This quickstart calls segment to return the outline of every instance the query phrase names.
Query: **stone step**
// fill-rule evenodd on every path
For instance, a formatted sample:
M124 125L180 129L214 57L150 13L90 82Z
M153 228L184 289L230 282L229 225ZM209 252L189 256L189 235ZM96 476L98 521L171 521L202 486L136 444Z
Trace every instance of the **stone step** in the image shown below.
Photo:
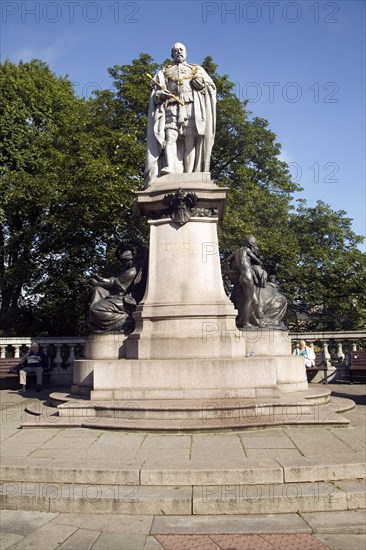
M238 401L243 404L262 403L283 403L308 402L312 404L319 404L328 402L331 395L331 390L327 388L315 386L302 391L280 394L277 388L262 388L258 395L251 395L248 397L236 397L234 390L232 396L224 394L222 398L210 397L209 390L206 397L195 397L193 393L189 398L176 397L168 399L164 399L152 397L147 398L142 395L137 399L130 400L128 396L115 400L98 398L92 400L86 395L73 393L69 391L63 392L52 392L49 396L49 404L53 406L57 406L62 403L76 403L89 401L102 405L103 403L124 402L136 403L142 408L189 409L198 409L202 408L202 403L222 404L224 402L231 406L235 405ZM138 389L135 390L138 394Z
M139 401L124 403L111 402L99 403L84 400L65 403L55 408L46 406L38 402L28 405L25 410L30 413L22 424L22 428L41 427L82 427L117 430L172 432L191 431L199 432L212 431L224 431L230 429L254 429L277 426L288 426L321 425L336 426L349 424L349 420L339 414L354 407L354 401L344 398L333 398L328 402L311 406L306 401L294 402L287 400L282 403L265 402L237 403L219 400L217 403L207 402L206 407L201 401L170 404L159 402L153 404Z
M4 481L1 488L3 509L21 509L65 513L92 513L142 515L171 515L264 514L298 513L328 511L356 510L366 508L364 480L350 480L335 484L330 482L253 485L228 485L180 486L140 486L136 484L113 485L95 484L23 482L16 481Z
M58 483L43 483L37 482L29 483L9 481L3 481L1 488L1 500L3 509L32 510L63 513L92 513L142 515L190 515L192 511L192 487L150 487L133 484L112 485L94 484Z
M156 460L97 459L89 459L87 463L81 463L79 459L56 459L28 457L25 465L24 458L3 457L0 466L0 478L9 481L29 483L37 482L50 483L107 484L133 484L141 486L190 486L243 484L248 485L265 484L298 483L360 479L366 479L365 456L364 452L352 453L334 455L313 455L310 459L305 457L274 459L270 458L258 460L248 459L232 459L228 457L205 459L184 460L177 457L168 457L164 459Z

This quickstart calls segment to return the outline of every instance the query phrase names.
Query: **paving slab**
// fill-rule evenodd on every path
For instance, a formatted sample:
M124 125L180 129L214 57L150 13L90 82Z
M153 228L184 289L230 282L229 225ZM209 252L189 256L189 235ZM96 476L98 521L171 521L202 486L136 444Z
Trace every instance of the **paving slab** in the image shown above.
M57 548L77 530L74 526L53 524L51 523L42 526L40 528L24 538L13 546L11 550L54 550Z
M198 459L209 459L213 457L229 457L232 459L242 459L246 457L244 449L241 441L237 434L221 435L213 435L208 434L204 435L192 435L192 443L191 456L192 460Z
M292 440L288 436L288 435L281 430L279 430L278 433L268 432L259 433L255 433L239 434L241 439L244 447L246 451L249 449L294 449L296 448Z
M144 550L165 550L161 544L159 542L154 536L147 536L146 539L145 543Z
M146 539L146 535L130 534L125 534L109 532L102 532L97 540L90 549L93 550L144 550Z
M92 514L64 513L60 513L51 521L54 523L75 526L79 528L96 530L103 531L105 526L109 520L113 516L106 514Z
M315 533L356 533L354 534L366 533L365 510L351 510L349 511L343 511L329 512L329 511L301 513L301 516Z
M190 457L191 441L191 436L187 435L181 436L183 435L147 435L136 452L135 458L139 460L156 459L163 459L168 456L189 459Z
M366 534L341 534L318 534L313 536L327 546L333 550L365 550L366 546Z
M282 550L286 549L299 550L329 550L329 548L311 535L307 534L295 534L291 535L188 535L157 535L157 539L163 546L165 550L264 550Z
M79 528L64 542L58 547L61 550L89 550L100 536L101 532L96 530L86 529Z
M148 535L150 532L153 520L153 516L151 515L127 516L125 515L111 515L102 530L105 531L119 533L141 534Z
M151 527L151 534L215 534L238 533L250 534L287 533L310 533L311 529L304 519L295 513L290 514L274 514L223 516L222 515L180 516L156 516Z
M10 533L19 535L24 537L56 518L58 514L54 513L38 512L22 510L6 510L2 509L0 512L1 526L1 531L5 533Z
M20 541L24 538L23 536L11 533L4 533L0 532L0 546L1 550L6 550Z
M284 448L274 449L273 448L269 449L249 448L251 449L246 449L246 454L249 459L259 459L257 460L263 459L264 455L267 458L271 458L276 460L301 458L303 455L296 448L288 449Z
M352 426L348 429L340 429L330 430L333 435L342 441L350 447L353 451L358 452L365 452L366 446L366 434L365 425L366 417L361 426Z
M318 427L310 428L304 427L300 430L291 428L286 428L286 433L299 451L303 453L305 456L320 453L322 449L326 448L328 454L344 454L348 452L352 452L353 450L349 445L342 441L328 429L323 429Z

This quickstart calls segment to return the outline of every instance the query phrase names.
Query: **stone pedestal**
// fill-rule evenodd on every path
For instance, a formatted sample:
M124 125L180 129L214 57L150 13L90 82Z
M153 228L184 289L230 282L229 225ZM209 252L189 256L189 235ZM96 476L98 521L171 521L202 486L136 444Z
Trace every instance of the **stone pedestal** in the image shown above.
M134 314L136 325L135 332L126 339L122 335L90 336L86 349L86 359L75 362L74 387L91 389L91 400L114 403L119 400L152 400L156 403L166 400L197 400L214 399L259 399L308 389L303 358L291 356L291 343L286 332L271 330L238 331L235 322L237 312L224 291L217 235L217 224L224 214L227 190L217 187L210 179L208 174L179 174L161 177L149 189L137 193L135 212L147 216L150 230L149 265L146 293ZM198 200L187 222L181 225L172 219L172 212L167 209L166 195L175 193L179 189L196 194Z
M126 358L131 359L171 359L240 358L245 356L245 340L237 336L235 322L236 312L223 287L217 233L217 223L224 214L227 190L217 187L210 179L208 174L179 174L162 177L148 190L137 193L137 204L140 212L151 218L161 215L159 219L150 219L150 242L148 282L145 296L134 315L137 327L126 343ZM168 194L174 194L179 188L186 192L194 192L198 199L191 218L184 225L180 225L169 216L164 216L166 206L164 197Z

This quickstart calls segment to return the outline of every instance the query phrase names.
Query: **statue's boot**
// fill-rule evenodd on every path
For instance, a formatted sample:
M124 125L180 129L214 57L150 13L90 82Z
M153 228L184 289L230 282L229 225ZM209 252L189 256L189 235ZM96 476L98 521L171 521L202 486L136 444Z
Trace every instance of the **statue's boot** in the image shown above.
M174 161L176 157L177 153L177 149L176 142L172 143L168 142L165 147L165 152L166 166L161 169L161 173L162 175L166 174L173 173L175 172L174 167Z

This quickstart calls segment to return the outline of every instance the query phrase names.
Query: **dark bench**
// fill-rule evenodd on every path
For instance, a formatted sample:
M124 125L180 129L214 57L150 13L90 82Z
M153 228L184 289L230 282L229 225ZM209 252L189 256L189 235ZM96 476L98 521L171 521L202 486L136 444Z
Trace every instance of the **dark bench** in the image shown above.
M20 388L19 378L19 374L13 373L9 373L9 369L15 367L19 362L18 358L4 358L0 360L0 389L11 389L11 390ZM49 385L50 377L50 370L43 371L43 383L46 387ZM35 373L29 373L27 376L27 386L28 384L28 379L30 379L32 383L31 385L35 385L36 375Z
M323 384L328 384L328 369L329 363L324 357L324 352L315 352L315 366L306 368L308 383L312 380L319 371L323 371L324 375Z
M347 366L350 379L350 383L353 384L354 380L354 375L361 378L366 380L366 350L361 350L359 351L353 351L349 353L348 358Z

